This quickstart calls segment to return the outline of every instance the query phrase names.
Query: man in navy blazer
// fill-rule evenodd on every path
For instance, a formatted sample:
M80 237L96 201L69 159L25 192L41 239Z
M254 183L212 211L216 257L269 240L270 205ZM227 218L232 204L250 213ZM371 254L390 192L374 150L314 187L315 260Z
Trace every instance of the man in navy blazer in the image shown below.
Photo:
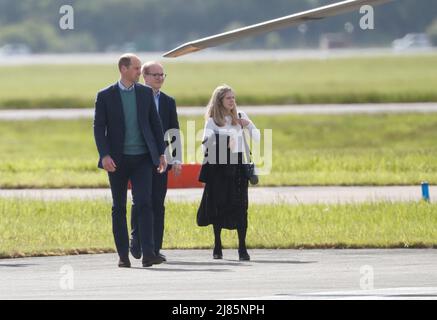
M166 153L167 159L170 164L167 169L172 169L175 175L180 175L182 168L181 164L182 158L182 149L180 137L179 125L175 100L160 90L166 77L163 66L159 62L153 61L149 61L142 65L142 73L146 85L152 89L155 101L155 106L159 114L164 133L164 138L167 146ZM166 257L159 252L162 247L164 230L165 200L167 191L168 175L168 171L162 174L154 173L152 180L152 196L154 219L154 229L155 253L166 261ZM136 216L136 207L132 207L131 224L132 228L131 235L131 243L130 248L132 255L138 259L141 258L141 245L138 239L138 220Z
M108 173L113 202L112 209L112 226L115 243L119 257L119 267L130 267L129 252L129 238L126 217L126 208L128 181L131 180L133 204L136 208L138 223L138 237L141 244L144 267L162 263L163 259L155 254L155 249L153 229L152 188L152 178L155 171L161 173L165 172L167 166L162 126L156 109L152 90L138 83L141 72L141 60L133 54L125 54L120 57L118 65L120 73L120 81L98 92L95 105L94 128L94 136L99 155L99 167L105 169Z

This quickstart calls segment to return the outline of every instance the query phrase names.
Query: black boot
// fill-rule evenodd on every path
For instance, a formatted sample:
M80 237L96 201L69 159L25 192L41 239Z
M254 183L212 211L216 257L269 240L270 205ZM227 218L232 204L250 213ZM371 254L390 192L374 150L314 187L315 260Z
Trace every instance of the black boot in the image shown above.
M240 248L238 249L239 259L241 261L249 261L250 259L250 255L248 253L246 248Z
M222 249L221 238L221 227L214 225L215 247L214 245L213 255L213 259L223 259Z
M216 246L213 251L213 259L223 259L223 256L221 247L217 248Z

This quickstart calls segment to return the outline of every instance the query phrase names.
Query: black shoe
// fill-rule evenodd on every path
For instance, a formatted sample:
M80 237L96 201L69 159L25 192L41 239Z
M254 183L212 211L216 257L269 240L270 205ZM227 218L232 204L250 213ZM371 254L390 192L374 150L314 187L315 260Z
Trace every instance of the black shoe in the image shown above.
M246 249L242 250L240 250L238 251L239 255L239 260L242 261L250 261L250 257Z
M146 259L143 258L142 263L143 267L149 267L156 264L160 264L165 261L164 260L162 257L158 256L154 256Z
M131 264L129 258L120 258L118 263L118 267L123 268L130 268L131 266Z
M138 239L134 238L133 237L130 241L130 252L135 259L140 259L142 255L140 243L139 243Z
M168 261L166 260L166 256L160 253L157 254L155 254L163 259L163 263L164 262Z
M213 253L213 259L223 259L222 249L220 248L221 249L214 248Z

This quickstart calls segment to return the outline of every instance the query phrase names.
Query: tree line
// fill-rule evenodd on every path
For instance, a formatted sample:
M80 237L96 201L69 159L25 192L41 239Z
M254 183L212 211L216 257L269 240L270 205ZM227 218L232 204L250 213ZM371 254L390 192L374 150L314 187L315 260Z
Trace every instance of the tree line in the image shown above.
M82 52L125 51L131 49L137 51L165 51L185 42L236 28L336 2L337 0L183 0L40 0L0 0L0 47L6 44L25 44L34 52ZM318 46L321 35L328 33L347 33L354 46L387 46L395 39L412 32L428 32L437 44L437 2L433 0L397 0L385 5L375 7L375 30L360 30L359 25L360 15L358 11L319 21L310 22L304 27L295 27L242 40L223 47L240 49L257 48L310 48ZM59 8L63 5L70 5L74 10L74 30L63 30L59 25L60 16Z

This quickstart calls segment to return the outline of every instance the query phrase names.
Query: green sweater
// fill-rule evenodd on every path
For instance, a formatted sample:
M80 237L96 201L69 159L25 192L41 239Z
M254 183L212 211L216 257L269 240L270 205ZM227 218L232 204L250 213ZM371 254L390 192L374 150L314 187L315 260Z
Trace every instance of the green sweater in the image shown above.
M128 91L124 90L120 90L124 114L125 126L124 153L128 155L136 155L143 154L147 153L147 149L145 141L140 129L138 121L136 99L135 90Z

